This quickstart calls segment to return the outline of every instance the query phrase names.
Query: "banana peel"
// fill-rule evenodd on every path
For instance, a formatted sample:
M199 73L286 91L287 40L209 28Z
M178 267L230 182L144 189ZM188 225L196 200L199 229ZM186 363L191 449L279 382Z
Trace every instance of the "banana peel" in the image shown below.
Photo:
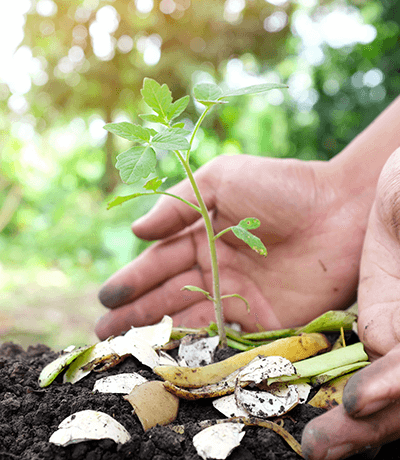
M157 366L152 370L165 380L177 386L187 388L199 388L205 385L217 383L235 371L245 366L257 356L281 356L292 362L299 361L315 355L322 352L329 350L330 344L325 335L318 333L310 333L298 336L282 338L265 345L240 353L220 362L201 367L161 366Z
M340 376L323 384L315 395L308 403L309 405L329 410L333 408L342 403L342 399L343 393L345 386L349 379L353 376L355 372Z

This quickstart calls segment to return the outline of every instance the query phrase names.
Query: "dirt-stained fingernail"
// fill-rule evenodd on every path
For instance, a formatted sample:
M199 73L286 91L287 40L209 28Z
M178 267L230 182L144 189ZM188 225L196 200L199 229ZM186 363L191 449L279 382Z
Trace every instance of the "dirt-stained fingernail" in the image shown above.
M343 392L343 396L342 398L344 407L347 413L351 415L355 416L361 408L359 407L360 387L362 375L360 374L356 374L351 377L347 383Z
M101 303L105 306L109 308L115 308L121 306L132 298L135 291L134 287L126 286L109 286L105 285L100 291L98 297Z

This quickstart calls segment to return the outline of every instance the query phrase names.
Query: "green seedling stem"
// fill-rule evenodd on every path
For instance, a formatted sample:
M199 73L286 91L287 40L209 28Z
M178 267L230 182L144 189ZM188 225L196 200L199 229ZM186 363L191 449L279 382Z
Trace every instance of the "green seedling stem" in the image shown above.
M227 103L227 98L235 96L260 93L279 88L288 88L284 84L263 84L226 92L216 85L211 83L197 84L193 91L194 99L205 106L191 133L184 129L184 123L175 123L175 119L185 110L189 100L188 95L173 102L171 93L167 85L160 85L154 80L146 78L141 92L144 101L154 112L150 114L140 115L142 119L153 124L161 124L163 128L159 130L126 122L118 123L112 123L105 125L105 129L112 133L135 143L133 147L118 155L116 166L120 171L121 179L128 184L136 183L156 172L157 152L166 150L174 153L182 165L189 180L197 201L197 205L189 202L183 198L158 189L164 181L154 176L143 185L145 191L122 197L117 197L108 204L108 209L140 196L157 195L163 194L177 198L200 213L203 219L207 236L212 274L212 294L194 286L185 286L185 290L202 292L214 305L217 327L221 346L225 346L227 342L222 305L222 299L236 297L244 301L248 310L248 302L238 294L229 294L221 295L219 271L216 246L216 240L226 232L231 231L255 251L264 256L268 253L261 240L249 231L260 227L260 222L255 218L247 218L240 221L238 225L230 227L215 235L209 213L189 163L190 155L196 135L202 123L207 115L214 106Z

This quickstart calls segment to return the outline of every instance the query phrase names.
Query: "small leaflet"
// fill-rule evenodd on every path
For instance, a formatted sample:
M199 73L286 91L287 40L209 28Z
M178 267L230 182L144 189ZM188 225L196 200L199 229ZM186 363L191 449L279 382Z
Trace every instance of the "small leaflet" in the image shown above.
M61 446L66 446L84 441L106 439L111 439L120 444L123 444L129 441L131 437L127 430L122 425L109 415L101 412L90 410L85 410L72 414L61 422L58 430L51 435L49 442Z
M214 354L219 342L219 336L203 338L199 339L192 336L188 335L183 337L180 344L178 354L178 362L180 366L197 367L204 366L212 363Z
M141 384L147 381L147 379L137 373L124 373L115 375L104 377L96 381L93 390L104 393L112 393L129 394L136 386Z
M193 444L199 456L204 460L211 458L214 459L226 459L235 447L239 446L241 441L245 434L243 430L244 424L226 422L228 423L217 424L206 428L193 437Z

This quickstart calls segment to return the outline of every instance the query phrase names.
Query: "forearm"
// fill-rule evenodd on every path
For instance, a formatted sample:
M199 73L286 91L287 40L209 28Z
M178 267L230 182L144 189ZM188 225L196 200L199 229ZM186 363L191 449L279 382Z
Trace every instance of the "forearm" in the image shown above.
M369 208L372 204L375 194L376 187L380 173L385 163L390 156L400 145L400 97L399 97L391 104L360 134L339 154L329 161L332 175L332 179L336 182L337 186L347 197L351 197L358 201L363 202Z

